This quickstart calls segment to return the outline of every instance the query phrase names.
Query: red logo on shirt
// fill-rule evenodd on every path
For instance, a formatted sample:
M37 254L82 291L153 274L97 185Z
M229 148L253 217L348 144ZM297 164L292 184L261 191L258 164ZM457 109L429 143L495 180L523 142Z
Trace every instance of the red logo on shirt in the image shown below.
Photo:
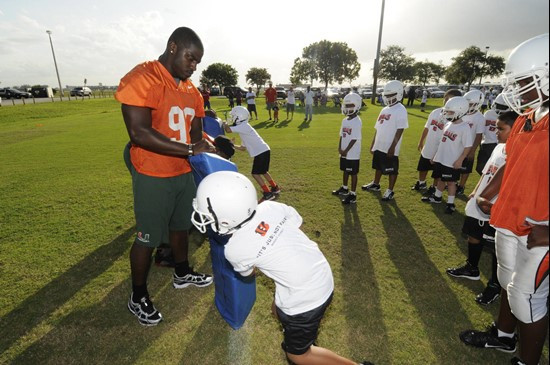
M448 132L450 131L445 131L444 134L444 138L443 136L442 142L445 142L446 140L446 138L448 138L453 141L457 138L457 134L456 133Z
M256 227L255 233L259 234L263 237L264 237L269 229L269 224L268 224L263 221Z
M440 129L441 130L443 130L444 126L445 126L444 123L441 122L437 120L433 119L430 125L434 126L434 129L432 130L436 131L436 127Z
M345 128L342 128L342 134L344 138L347 135L345 134L350 135L352 134L352 128L347 127L343 127Z
M390 120L391 116L391 114L380 114L378 118L378 122L382 125L385 120Z

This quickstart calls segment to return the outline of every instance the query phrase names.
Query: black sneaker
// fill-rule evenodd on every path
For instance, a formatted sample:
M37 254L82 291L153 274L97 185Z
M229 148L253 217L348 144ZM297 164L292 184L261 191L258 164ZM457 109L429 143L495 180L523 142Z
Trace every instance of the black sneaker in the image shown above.
M427 188L426 182L420 183L422 182L418 181L411 187L411 190L416 190L416 191L428 189Z
M339 189L335 190L332 191L332 195L347 195L349 193L349 189L345 188L341 186Z
M455 268L448 268L446 271L448 275L459 278L465 278L471 280L479 280L480 278L480 272L478 268L473 266L467 261L466 262L463 266Z
M380 199L383 201L387 201L392 200L394 196L394 192L392 191L387 190L384 194L382 198Z
M453 214L456 210L456 208L455 204L451 203L447 203L445 211L446 214Z
M464 195L465 189L465 187L460 185L457 185L456 194L457 195Z
M511 364L514 365L527 365L527 363L523 362L520 358L516 357L513 357L511 360Z
M173 284L174 288L179 289L185 288L191 285L198 287L204 287L208 286L213 283L213 278L211 275L196 273L191 269L190 273L182 277L177 276L175 272L173 275Z
M516 351L517 336L516 335L512 338L498 336L498 330L494 321L487 329L487 331L468 330L460 333L459 337L461 341L468 345L480 348L491 348L508 353L512 353Z
M281 191L280 186L278 185L274 186L276 187L271 187L271 193L275 195L279 195Z
M442 197L436 197L436 196L432 194L433 195L423 197L420 199L424 202L430 203L439 204L442 202Z
M436 193L435 192L436 189L433 185L429 187L426 192L424 192L423 196L427 197Z
M373 365L375 364L369 361L364 361L359 364L360 365Z
M494 283L488 283L486 287L483 291L483 292L477 295L475 299L475 300L478 304L483 305L485 306L490 304L500 297L501 289L500 285L498 285Z
M127 305L129 311L137 317L140 324L146 326L154 326L158 324L163 318L160 312L158 312L151 301L149 297L142 297L138 303L134 302L131 295Z
M356 194L350 194L352 193L348 194L341 200L342 204L348 205L349 204L355 204L356 202Z
M381 188L379 184L376 184L373 182L370 183L362 186L361 189L365 191L374 191L376 192L381 190Z
M262 201L266 201L273 200L277 197L276 196L274 193L270 192L264 192L263 195Z

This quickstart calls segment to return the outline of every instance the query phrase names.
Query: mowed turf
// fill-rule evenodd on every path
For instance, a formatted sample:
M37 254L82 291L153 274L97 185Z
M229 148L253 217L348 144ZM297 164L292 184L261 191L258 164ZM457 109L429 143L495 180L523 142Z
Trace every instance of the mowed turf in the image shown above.
M214 288L173 290L170 269L151 267L149 289L155 304L166 319L156 327L143 328L125 307L130 291L128 252L135 232L130 176L122 160L122 150L128 139L118 104L114 99L95 99L0 108L0 323L0 363L31 364L287 364L280 347L282 335L280 326L271 314L274 284L261 273L257 279L257 301L244 327L235 332L222 320L213 302ZM312 123L303 123L303 108L297 108L293 121L286 121L284 109L277 124L268 121L263 99L258 100L260 120L251 122L272 149L271 172L283 189L279 201L294 206L304 218L303 230L317 243L330 262L335 280L334 300L322 323L318 343L358 362L367 359L379 364L508 364L510 354L466 347L457 339L460 330L485 327L497 315L498 303L483 309L474 302L475 295L483 289L490 273L490 255L481 256L482 281L459 280L448 277L444 270L465 260L466 244L460 233L465 199L457 199L457 212L451 216L443 214L444 205L432 206L420 202L420 194L409 189L416 180L417 144L427 115L416 106L409 110L409 126L404 135L394 202L380 202L381 193L358 192L357 206L344 206L329 193L341 184L338 156L338 133L342 116L335 107L315 108ZM370 145L380 107L369 104L362 111L363 143L359 184L372 181ZM191 234L190 260L198 271L212 272L208 242L196 231ZM247 153L238 151L234 159L242 172L250 177L251 161ZM213 98L212 103L222 118L228 109L226 98ZM441 105L442 99L429 100L430 110ZM475 186L478 176L472 174L466 191ZM548 350L545 346L543 363L548 362ZM387 187L387 178L382 178L382 190Z

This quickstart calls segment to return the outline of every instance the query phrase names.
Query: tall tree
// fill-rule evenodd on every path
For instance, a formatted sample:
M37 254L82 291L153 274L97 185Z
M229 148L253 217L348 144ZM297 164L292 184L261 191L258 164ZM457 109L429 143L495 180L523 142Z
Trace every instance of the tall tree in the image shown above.
M210 87L211 85L217 84L221 87L237 85L238 75L237 70L230 65L222 63L213 63L208 66L201 74L200 82Z
M383 79L388 80L399 80L403 82L413 81L415 74L415 70L414 66L415 60L412 56L405 54L405 48L395 45L391 45L380 52L380 63L378 76Z
M453 58L453 62L447 69L445 75L445 79L450 83L467 85L468 90L476 78L483 76L492 77L500 75L504 71L505 62L504 58L499 56L487 55L476 46L470 46L464 50L457 56Z
M426 85L433 76L433 70L432 65L436 65L431 62L425 61L421 61L414 63L415 76L416 74L415 79L418 83L423 85L424 86Z
M433 64L432 68L433 74L432 79L438 86L440 81L445 76L446 68L442 63L441 60L438 64Z
M271 76L265 68L260 68L254 67L250 69L249 69L246 75L246 78L247 82L253 85L256 85L257 91L258 95L259 94L261 86L265 85L267 81L271 79Z
M343 42L331 42L326 40L314 43L304 48L302 54L302 58L296 58L291 73L291 80L297 81L308 80L320 80L327 88L329 83L341 83L345 80L353 80L358 77L360 69L360 64L356 52Z

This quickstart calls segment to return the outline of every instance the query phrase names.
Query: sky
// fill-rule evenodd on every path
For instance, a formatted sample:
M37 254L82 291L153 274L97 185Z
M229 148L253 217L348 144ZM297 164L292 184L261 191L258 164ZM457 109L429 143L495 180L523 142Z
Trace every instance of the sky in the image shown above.
M344 42L357 53L361 68L360 77L352 82L354 86L372 84L372 69L376 52L382 0L349 0L342 2L331 0L286 0L241 2L222 0L90 0L86 1L48 0L0 0L0 87L41 84L56 87L58 83L50 44L46 30L50 30L62 86L82 86L85 78L88 85L101 85L117 86L120 78L140 62L156 59L164 52L167 40L174 29L181 26L190 27L200 36L205 48L204 56L191 80L198 85L201 72L210 64L218 62L229 64L239 72L239 86L248 86L244 76L251 67L267 68L275 84L288 84L294 59L301 56L304 47L322 40ZM397 44L418 61L426 60L447 65L465 48L474 45L483 50L488 46L489 54L507 57L514 47L533 36L549 32L549 0L386 0L381 48Z

